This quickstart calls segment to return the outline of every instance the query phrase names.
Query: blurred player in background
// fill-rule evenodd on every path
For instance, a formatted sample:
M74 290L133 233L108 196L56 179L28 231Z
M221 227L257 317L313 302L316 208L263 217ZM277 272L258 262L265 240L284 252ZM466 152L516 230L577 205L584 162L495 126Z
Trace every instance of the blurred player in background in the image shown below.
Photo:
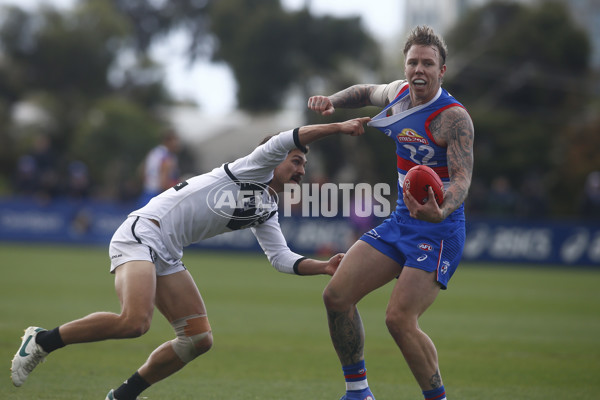
M133 212L115 233L110 243L111 272L115 273L115 286L122 308L121 313L98 312L49 330L36 327L27 328L20 348L13 359L11 376L15 386L21 386L34 368L51 352L70 344L139 337L149 329L155 306L173 326L176 337L158 347L140 368L118 388L107 393L106 400L133 400L146 388L178 371L191 361L212 347L212 333L203 299L193 279L182 262L183 247L219 234L250 227L273 267L282 272L299 275L334 274L343 255L339 253L326 261L305 258L289 249L280 228L277 210L277 193L282 192L286 184L299 184L305 172L307 144L332 134L360 135L364 133L364 125L371 119L367 117L337 123L307 126L275 135L259 146L249 155L178 184L154 198L144 207ZM232 204L227 202L232 199L238 199Z
M387 308L386 324L422 390L425 399L445 400L445 390L440 373L436 349L430 338L419 328L418 319L434 301L441 289L445 289L462 256L465 237L464 201L470 185L472 173L474 128L467 110L441 87L446 68L445 62L447 50L443 40L428 27L418 27L410 33L404 48L406 79L382 85L355 85L330 96L313 96L308 101L309 108L324 115L330 115L338 108L354 108L373 105L385 108L368 124L379 129L394 140L396 146L399 196L396 209L385 222L364 234L349 250L324 292L324 298L332 341L342 365L346 381L346 394L341 399L374 399L367 382L364 354L364 330L356 305L365 295L398 277ZM445 185L445 197L441 207L433 200L420 205L409 193L402 193L403 178L409 169L418 164L431 166L440 176ZM429 198L433 199L433 191L429 187Z
M179 171L177 154L180 150L180 140L177 134L174 130L170 129L163 133L161 144L155 147L149 152L144 161L143 168L143 191L138 205L142 206L146 205L152 198L175 185L179 179Z

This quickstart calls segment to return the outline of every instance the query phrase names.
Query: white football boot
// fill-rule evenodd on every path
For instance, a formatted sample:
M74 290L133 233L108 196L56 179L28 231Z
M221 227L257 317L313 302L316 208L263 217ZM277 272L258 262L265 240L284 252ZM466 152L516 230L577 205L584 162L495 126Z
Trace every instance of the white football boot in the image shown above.
M12 360L11 373L11 378L14 385L20 387L25 381L34 368L41 362L43 362L48 353L43 350L35 341L35 338L39 332L44 331L46 329L31 326L26 329L19 349Z
M114 391L112 388L107 395L105 399L106 400L118 400L118 399L114 397ZM147 397L139 397L136 399L147 399Z

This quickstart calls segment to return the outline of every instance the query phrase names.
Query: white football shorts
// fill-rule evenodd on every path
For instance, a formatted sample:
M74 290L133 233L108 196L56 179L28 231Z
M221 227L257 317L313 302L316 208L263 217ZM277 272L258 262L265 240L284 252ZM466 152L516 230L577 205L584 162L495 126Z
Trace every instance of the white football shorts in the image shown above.
M160 276L172 274L186 269L181 259L173 258L162 241L160 228L148 219L142 217L132 216L127 218L115 232L111 240L109 248L109 254L111 262L110 272L113 273L118 266L130 261L148 261L154 263L156 270L156 275Z

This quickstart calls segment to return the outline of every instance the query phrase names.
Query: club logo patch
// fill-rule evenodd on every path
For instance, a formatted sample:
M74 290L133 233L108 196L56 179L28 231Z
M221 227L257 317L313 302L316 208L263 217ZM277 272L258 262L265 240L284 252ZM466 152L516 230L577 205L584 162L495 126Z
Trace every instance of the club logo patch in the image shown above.
M399 142L406 143L410 143L414 142L424 144L428 144L428 140L424 137L419 134L415 131L409 128L404 128L396 137Z
M449 261L443 261L440 270L441 274L446 274L450 265Z

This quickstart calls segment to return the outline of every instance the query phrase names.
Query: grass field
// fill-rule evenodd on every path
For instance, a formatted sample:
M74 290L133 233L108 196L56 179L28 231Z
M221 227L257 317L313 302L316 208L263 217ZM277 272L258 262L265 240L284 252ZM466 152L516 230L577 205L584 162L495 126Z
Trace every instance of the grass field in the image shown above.
M449 399L570 399L599 398L600 385L600 270L514 266L480 266L465 264L459 268L447 292L442 292L435 304L421 319L421 325L436 343ZM207 305L215 340L213 349L170 378L148 389L143 395L151 399L324 399L337 400L344 392L343 376L329 339L321 296L328 277L298 277L277 273L262 255L208 253L188 250L184 260L201 290ZM24 328L32 324L49 328L98 310L119 311L111 276L108 272L107 250L100 248L0 244L2 271L0 287L0 358L5 367L4 379L0 379L0 399L103 399L107 392L132 374L154 348L173 336L171 328L157 311L151 330L141 338L71 346L52 354L31 376L21 388L14 388L9 377L10 360L17 349ZM367 334L366 355L370 383L377 399L421 399L420 391L385 327L384 313L391 287L388 285L366 298L359 306Z

